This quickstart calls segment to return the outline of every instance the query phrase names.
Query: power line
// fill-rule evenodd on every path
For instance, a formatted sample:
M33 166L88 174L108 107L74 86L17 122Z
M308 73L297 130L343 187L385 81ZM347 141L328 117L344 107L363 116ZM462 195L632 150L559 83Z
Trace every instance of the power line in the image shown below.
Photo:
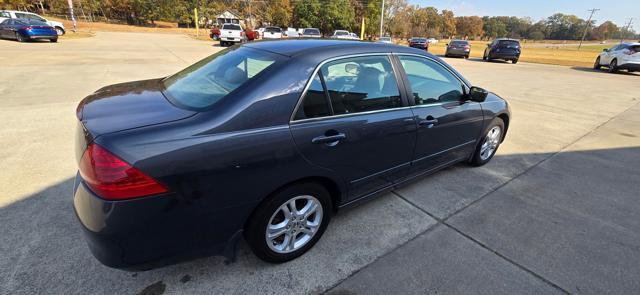
M625 36L625 34L628 34L633 20L631 17L626 25L626 29L625 27L624 32L621 32L621 38L620 43L623 43Z
M584 32L578 47L578 50L580 50L582 44L585 38L589 28L590 27L592 18L595 12L600 10L601 9L594 8L590 10L587 10L591 12L586 24Z

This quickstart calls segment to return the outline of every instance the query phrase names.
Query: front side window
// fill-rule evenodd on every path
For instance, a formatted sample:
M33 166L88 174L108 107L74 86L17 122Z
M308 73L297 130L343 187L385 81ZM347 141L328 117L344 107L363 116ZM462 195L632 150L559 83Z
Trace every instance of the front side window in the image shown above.
M462 84L454 75L442 66L433 61L424 58L411 56L400 56L399 58L407 76L414 100L416 105L424 105L438 103L443 103L460 101L463 97Z
M263 51L243 47L235 49L226 50L208 57L185 69L163 80L164 92L171 101L180 106L192 109L201 109L209 107L217 102L222 98L268 68L283 57Z
M334 114L344 114L371 111L399 107L402 105L398 87L390 60L387 56L370 56L366 57L357 57L333 61L323 65L321 69L330 98Z

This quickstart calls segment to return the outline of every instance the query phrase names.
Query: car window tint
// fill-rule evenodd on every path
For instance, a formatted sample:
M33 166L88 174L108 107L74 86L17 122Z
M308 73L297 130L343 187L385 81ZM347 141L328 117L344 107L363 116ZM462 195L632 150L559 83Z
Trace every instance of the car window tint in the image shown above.
M447 102L460 101L463 95L461 82L450 72L442 66L430 60L424 58L409 56L400 56L399 58L407 76L413 95L416 105L420 105Z
M196 109L206 108L216 103L222 98L245 83L259 73L265 70L274 63L281 58L277 55L244 47L222 51L202 60L191 66L163 80L165 94L179 106Z
M355 113L399 107L402 105L399 92L391 64L387 56L369 56L344 59L327 63L321 68L334 112L334 114L342 114Z
M18 18L26 18L26 14L22 13L15 13L17 19Z
M240 26L239 25L231 24L228 24L224 25L222 29L225 30L242 30Z
M330 111L322 84L320 79L319 74L316 74L312 80L299 108L294 119L296 120L314 118L328 116L330 115Z

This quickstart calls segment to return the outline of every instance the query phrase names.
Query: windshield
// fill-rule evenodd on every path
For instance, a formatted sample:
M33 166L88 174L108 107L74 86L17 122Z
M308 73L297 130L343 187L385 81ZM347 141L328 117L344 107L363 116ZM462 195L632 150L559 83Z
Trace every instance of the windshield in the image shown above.
M280 33L282 31L281 28L277 27L268 27L264 30L267 32L276 33Z
M240 26L235 24L225 24L222 29L225 30L242 30Z
M211 106L229 93L241 86L281 58L276 55L267 52L244 47L222 51L204 59L189 67L163 80L164 92L170 100L180 106L192 109L203 109Z
M305 35L320 35L320 31L317 29L305 29L303 33Z

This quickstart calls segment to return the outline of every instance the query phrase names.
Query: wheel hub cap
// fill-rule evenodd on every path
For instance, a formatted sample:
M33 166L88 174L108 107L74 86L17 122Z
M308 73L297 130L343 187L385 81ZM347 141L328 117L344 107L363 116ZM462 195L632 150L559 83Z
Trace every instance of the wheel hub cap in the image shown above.
M480 153L480 158L484 161L490 158L495 152L500 143L501 137L501 128L498 126L494 126L487 134L481 146Z
M307 195L294 197L280 206L271 217L267 226L265 236L266 242L270 249L277 253L289 253L297 250L305 246L316 234L322 222L323 212L321 204L315 197Z

